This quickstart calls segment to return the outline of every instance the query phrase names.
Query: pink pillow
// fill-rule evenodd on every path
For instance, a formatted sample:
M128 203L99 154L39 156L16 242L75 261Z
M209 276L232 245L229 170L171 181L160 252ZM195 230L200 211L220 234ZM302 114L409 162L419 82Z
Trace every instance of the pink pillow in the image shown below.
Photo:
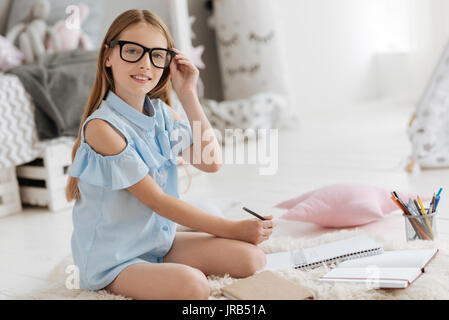
M328 186L308 192L295 198L279 203L274 207L288 209L280 218L290 220L294 220L314 223L324 227L335 227L337 228L358 226L373 222L382 219L385 215L399 209L391 199L391 191L374 186L351 183L342 183ZM408 203L409 198L415 199L417 195L407 194L397 192L399 196L404 202ZM422 197L423 202L431 199L430 197Z
M12 68L18 66L22 64L24 60L24 56L22 52L13 45L9 40L4 37L0 35L0 71L7 71Z

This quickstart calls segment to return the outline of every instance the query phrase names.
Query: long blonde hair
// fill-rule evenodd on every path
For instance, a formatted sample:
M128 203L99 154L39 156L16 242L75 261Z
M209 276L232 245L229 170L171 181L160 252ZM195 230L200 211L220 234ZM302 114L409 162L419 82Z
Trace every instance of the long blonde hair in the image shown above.
M93 87L90 93L81 122L77 138L72 149L72 163L73 163L76 153L81 143L81 133L82 127L87 118L96 110L98 109L102 101L109 90L114 90L114 82L111 70L105 66L105 60L110 52L109 43L118 38L122 31L134 24L141 22L147 23L159 29L166 38L168 48L174 48L174 42L166 26L160 18L155 14L147 10L133 9L124 12L115 19L109 28L101 45L97 63L97 71ZM170 72L169 67L164 71L158 84L152 91L147 94L151 99L158 98L165 102L167 105L171 106L171 102L170 95L171 91ZM78 179L69 175L66 191L66 198L69 202L77 199L80 195L78 187Z

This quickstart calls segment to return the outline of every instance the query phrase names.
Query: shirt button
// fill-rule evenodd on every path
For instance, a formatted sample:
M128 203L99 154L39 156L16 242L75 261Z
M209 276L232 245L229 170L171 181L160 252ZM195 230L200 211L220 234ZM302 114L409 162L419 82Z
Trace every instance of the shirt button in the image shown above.
M167 226L163 226L163 228L161 228L165 231L168 231L168 227Z

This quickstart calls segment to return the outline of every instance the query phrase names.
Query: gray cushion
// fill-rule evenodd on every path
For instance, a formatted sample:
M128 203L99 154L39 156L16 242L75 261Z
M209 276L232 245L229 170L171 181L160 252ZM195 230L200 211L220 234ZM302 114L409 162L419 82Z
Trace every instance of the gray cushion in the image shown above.
M78 2L71 0L49 0L51 7L50 15L47 19L47 23L50 25L54 25L58 21L66 17L65 11L67 6L76 4L80 2L87 4L90 10L90 14L82 26L82 28L97 47L102 40L103 36L100 34L103 21L104 0L82 0ZM23 21L29 14L34 2L29 0L14 0L11 4L9 17L6 30L8 31L13 27Z

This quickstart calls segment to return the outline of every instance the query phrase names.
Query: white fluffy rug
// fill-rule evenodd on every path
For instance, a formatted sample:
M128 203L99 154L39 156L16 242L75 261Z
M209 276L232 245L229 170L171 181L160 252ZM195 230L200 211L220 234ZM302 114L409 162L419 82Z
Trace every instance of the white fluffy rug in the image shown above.
M292 281L310 288L314 294L314 299L422 299L449 299L449 244L441 242L418 241L411 243L393 241L370 235L384 245L384 250L396 250L430 248L439 248L439 252L426 268L426 272L420 277L407 289L393 289L389 290L369 289L365 285L347 284L330 284L318 282L318 278L329 270L325 267L321 267L313 270L305 271L290 269L277 270L277 273ZM109 294L105 291L91 292L83 290L68 290L64 284L68 276L65 272L66 267L73 264L71 256L67 256L63 261L54 268L48 280L52 285L27 295L15 297L15 299L62 299L103 300L110 299L121 300L126 298ZM313 246L365 233L359 230L342 230L311 238L294 238L282 236L272 237L259 245L267 253L283 251ZM212 276L208 277L211 289L211 295L208 299L226 299L222 296L220 288L237 280L228 276L222 277Z

